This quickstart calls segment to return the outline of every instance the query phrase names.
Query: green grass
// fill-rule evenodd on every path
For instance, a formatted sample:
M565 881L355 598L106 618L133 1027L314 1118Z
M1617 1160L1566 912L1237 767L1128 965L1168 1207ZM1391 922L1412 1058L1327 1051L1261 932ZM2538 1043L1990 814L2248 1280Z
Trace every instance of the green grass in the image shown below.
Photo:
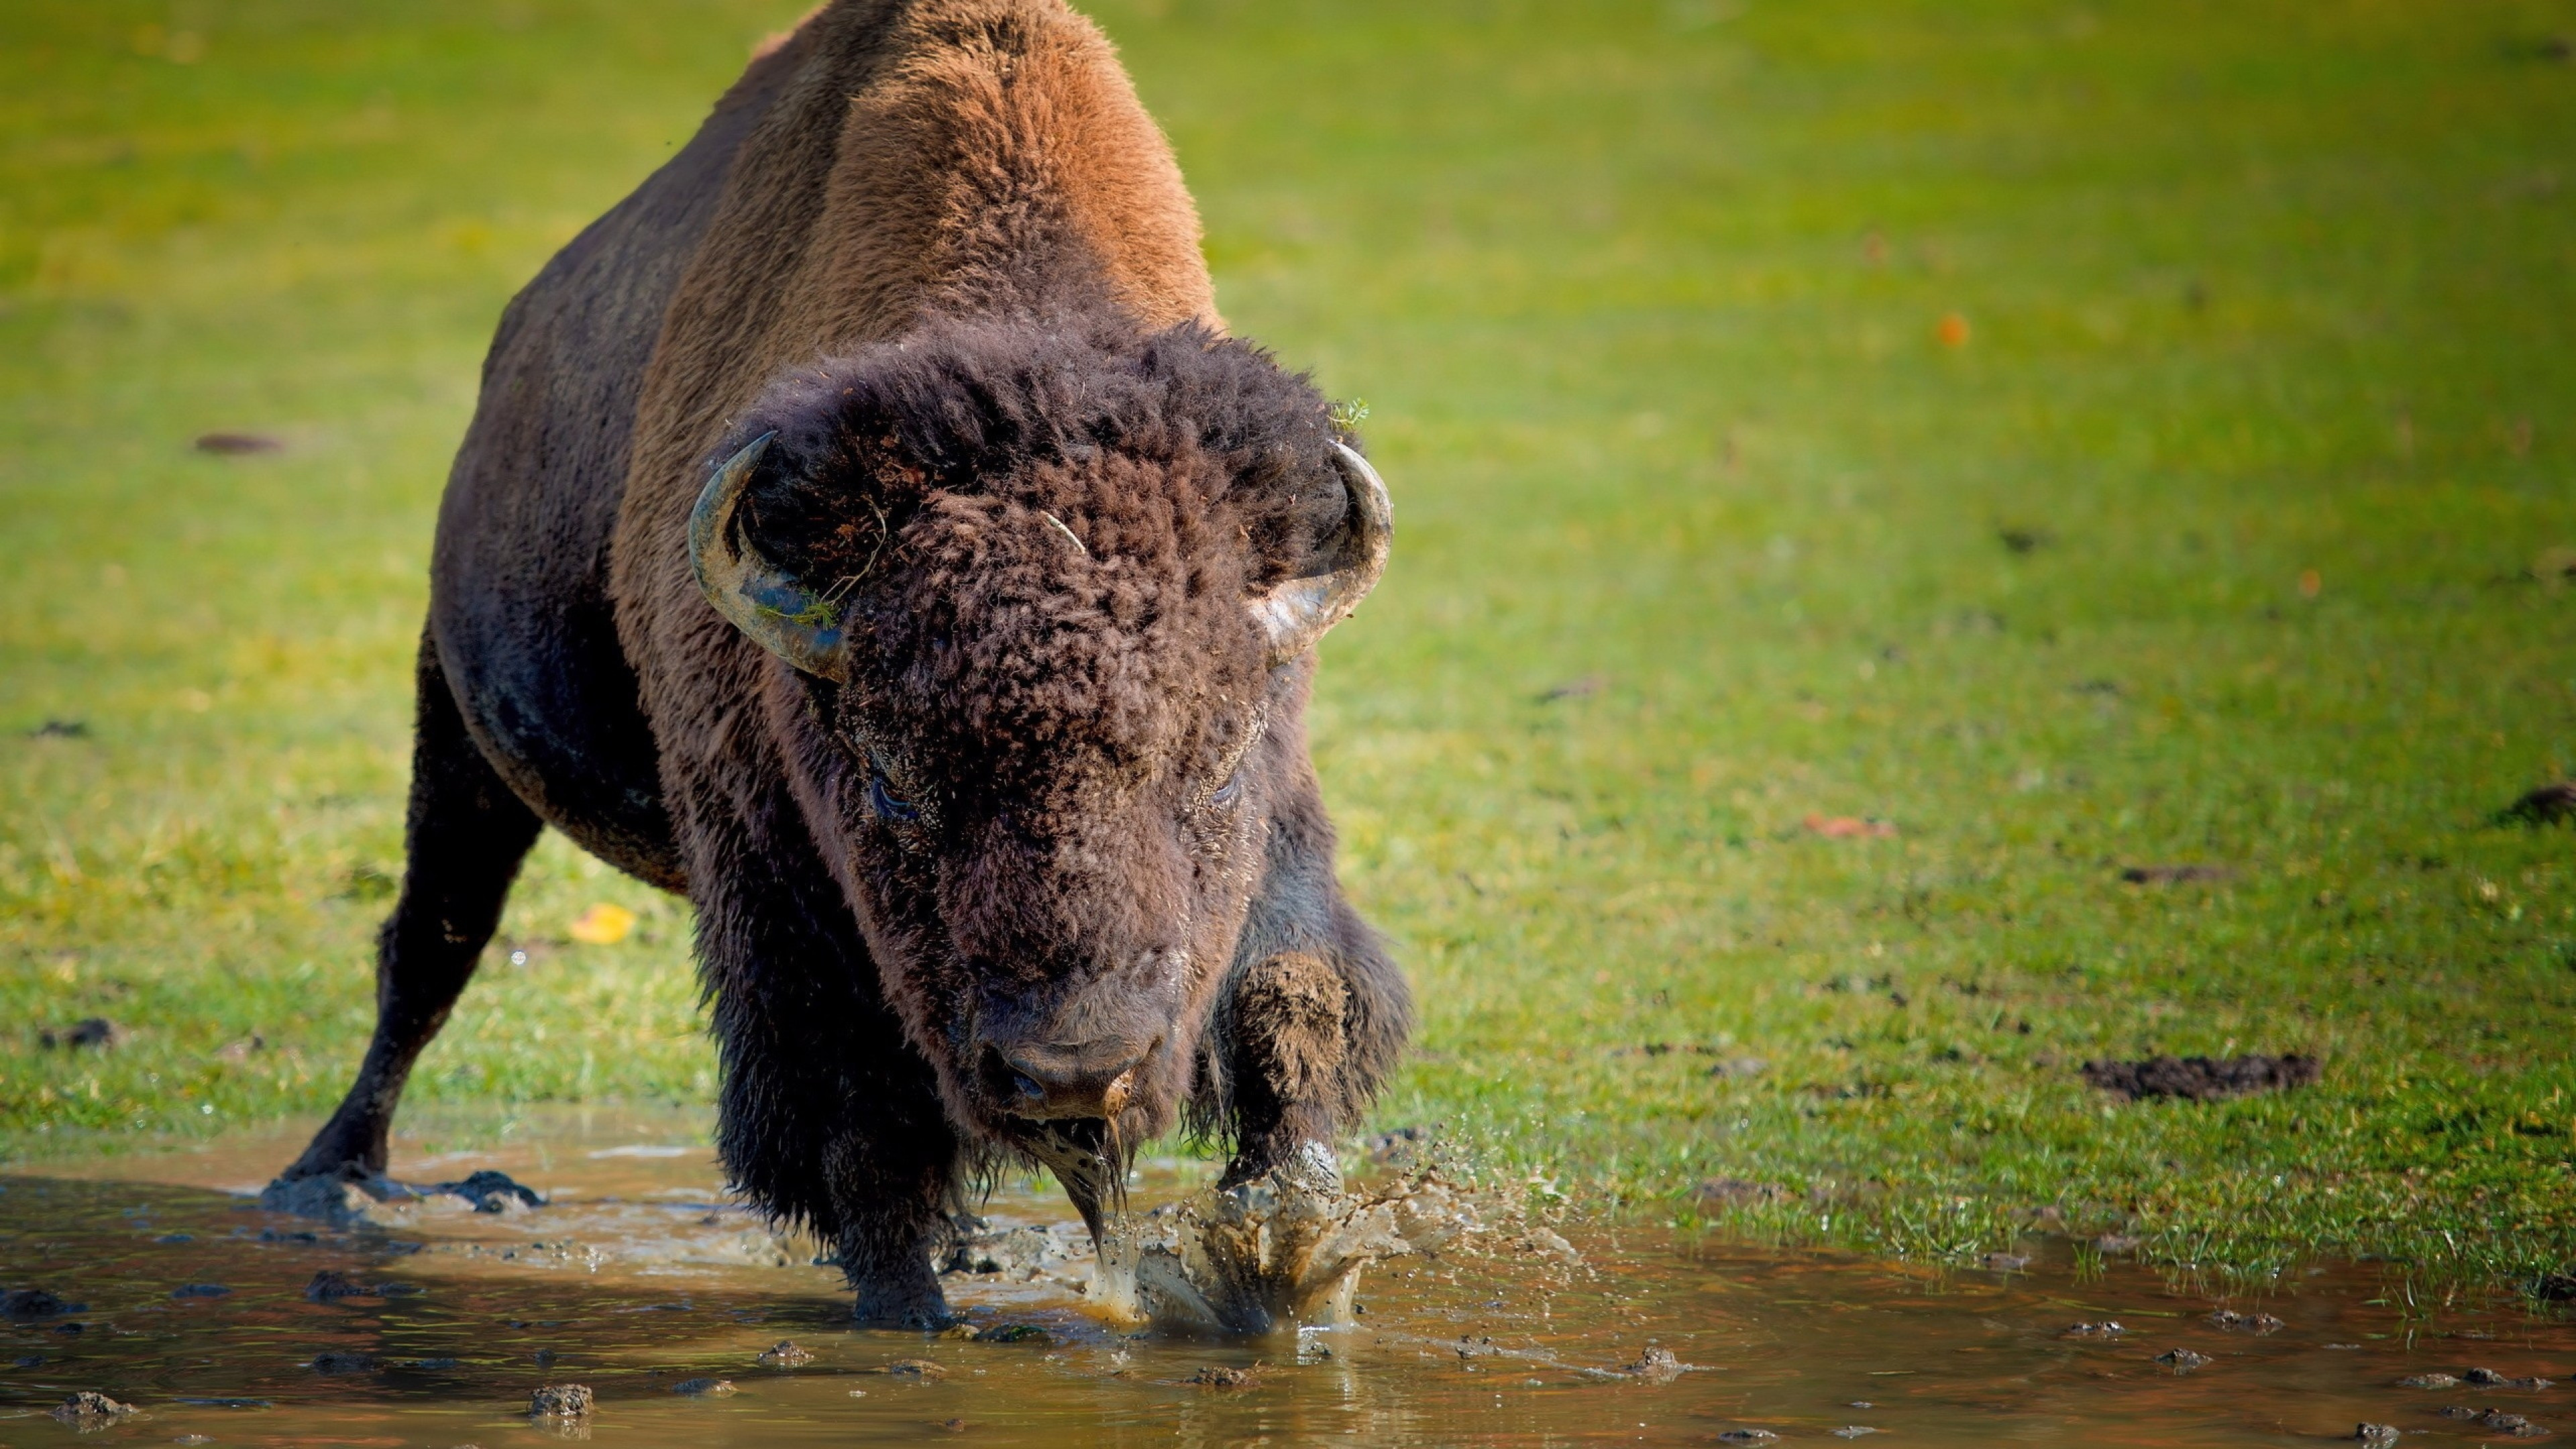
M1125 0L1099 8L1194 180L1228 317L1371 410L1367 428L1399 499L1398 563L1358 621L1332 638L1315 728L1351 883L1418 983L1424 1032L1382 1124L1447 1122L1502 1167L1694 1225L1704 1176L1779 1184L1783 1200L1714 1213L1724 1230L1944 1259L2007 1246L2035 1206L2141 1232L2153 1259L2258 1273L2305 1254L2376 1255L2448 1281L2515 1281L2576 1256L2572 836L2493 824L2495 808L2576 763L2576 590L2535 576L2543 552L2576 540L2576 70L2544 43L2576 33L2576 3L1483 3ZM0 1150L19 1157L327 1107L369 1021L368 937L398 855L408 676L432 506L498 306L550 251L669 152L758 37L801 3L27 5L0 12L0 638ZM414 1089L428 1102L705 1097L683 911L549 840L504 926L531 962L487 967ZM2320 1087L2223 1105L2111 1105L2074 1077L2082 1059L2159 1052L2315 1051ZM140 1032L106 1056L37 1048L36 1029L100 1011ZM626 944L571 945L570 918L601 899L645 913ZM281 433L283 455L210 459L186 441L224 426ZM2220 882L2129 886L2120 866L2224 865ZM1896 838L1818 838L1811 812L1891 820ZM87 738L24 738L46 718L86 721Z

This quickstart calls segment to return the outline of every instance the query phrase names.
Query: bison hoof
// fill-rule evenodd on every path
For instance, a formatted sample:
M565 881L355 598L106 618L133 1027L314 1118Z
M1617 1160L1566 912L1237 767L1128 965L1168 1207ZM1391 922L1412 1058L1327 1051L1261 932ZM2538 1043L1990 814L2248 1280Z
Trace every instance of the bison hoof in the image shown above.
M1265 1178L1276 1172L1291 1184L1306 1191L1325 1196L1339 1195L1343 1185L1337 1158L1328 1145L1307 1138L1278 1153L1248 1152L1236 1157L1219 1180L1218 1190L1228 1191Z
M865 1328L931 1332L943 1331L955 1321L942 1294L935 1290L926 1296L914 1291L891 1292L860 1291L854 1304L853 1317L858 1326Z

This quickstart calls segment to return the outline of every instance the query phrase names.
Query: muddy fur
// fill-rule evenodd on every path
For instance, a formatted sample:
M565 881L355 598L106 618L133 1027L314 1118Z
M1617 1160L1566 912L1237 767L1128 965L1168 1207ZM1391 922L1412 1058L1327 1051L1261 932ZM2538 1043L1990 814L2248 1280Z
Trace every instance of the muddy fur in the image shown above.
M1095 1222L1135 1146L1182 1123L1233 1148L1238 1177L1353 1125L1403 1049L1411 1009L1403 981L1341 894L1303 728L1312 657L1273 666L1246 598L1333 557L1347 506L1325 402L1304 379L1221 331L1179 171L1097 30L1052 0L837 0L764 49L686 149L552 262L506 314L439 521L405 892L379 954L379 1033L346 1104L287 1177L377 1173L401 1081L466 982L539 819L639 877L690 895L721 1062L719 1151L755 1203L833 1242L868 1321L937 1323L946 1311L929 1262L961 1194L1005 1161L1046 1160ZM857 642L845 682L803 676L717 615L695 585L685 523L715 461L774 434L740 515L742 540L845 609ZM1053 1097L1034 1121L1015 1068L1063 1047L1061 1081L1141 1052L1085 1118Z

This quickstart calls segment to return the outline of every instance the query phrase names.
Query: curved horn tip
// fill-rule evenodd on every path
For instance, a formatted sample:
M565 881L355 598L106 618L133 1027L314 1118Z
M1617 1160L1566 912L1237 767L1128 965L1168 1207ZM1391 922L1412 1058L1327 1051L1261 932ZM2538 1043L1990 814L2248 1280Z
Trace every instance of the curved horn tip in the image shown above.
M1336 439L1333 458L1352 505L1339 551L1342 565L1326 573L1285 580L1249 604L1251 613L1269 640L1269 661L1273 668L1306 654L1329 629L1351 615L1382 575L1391 551L1392 518L1391 500L1375 469L1354 449Z
M772 431L752 440L714 471L691 513L687 539L696 580L712 608L749 637L802 672L844 683L849 675L848 645L836 608L825 598L772 564L741 538L732 520L748 482L776 435Z

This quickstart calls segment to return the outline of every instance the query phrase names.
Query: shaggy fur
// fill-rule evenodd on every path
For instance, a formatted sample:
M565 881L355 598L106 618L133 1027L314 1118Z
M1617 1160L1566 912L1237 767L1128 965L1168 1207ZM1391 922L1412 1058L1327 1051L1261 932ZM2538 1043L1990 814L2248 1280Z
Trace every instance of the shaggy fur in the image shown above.
M1035 1156L1055 1166L1094 1227L1134 1145L1181 1124L1231 1144L1238 1179L1351 1125L1390 1070L1410 1028L1406 987L1341 894L1302 725L1312 659L1272 667L1246 598L1330 560L1348 508L1324 399L1257 349L1222 336L1177 168L1097 31L1053 0L836 0L759 55L686 150L562 253L510 307L440 516L404 895L383 937L378 1034L348 1100L287 1177L379 1171L401 1081L466 982L539 819L639 877L691 896L721 1059L720 1151L754 1200L834 1242L868 1321L928 1324L946 1316L930 1261L961 1187L997 1162ZM716 614L694 583L685 522L713 464L759 435L774 436L740 511L743 541L834 599L857 641L845 683L802 676ZM1076 1086L1034 1108L1023 1068Z

